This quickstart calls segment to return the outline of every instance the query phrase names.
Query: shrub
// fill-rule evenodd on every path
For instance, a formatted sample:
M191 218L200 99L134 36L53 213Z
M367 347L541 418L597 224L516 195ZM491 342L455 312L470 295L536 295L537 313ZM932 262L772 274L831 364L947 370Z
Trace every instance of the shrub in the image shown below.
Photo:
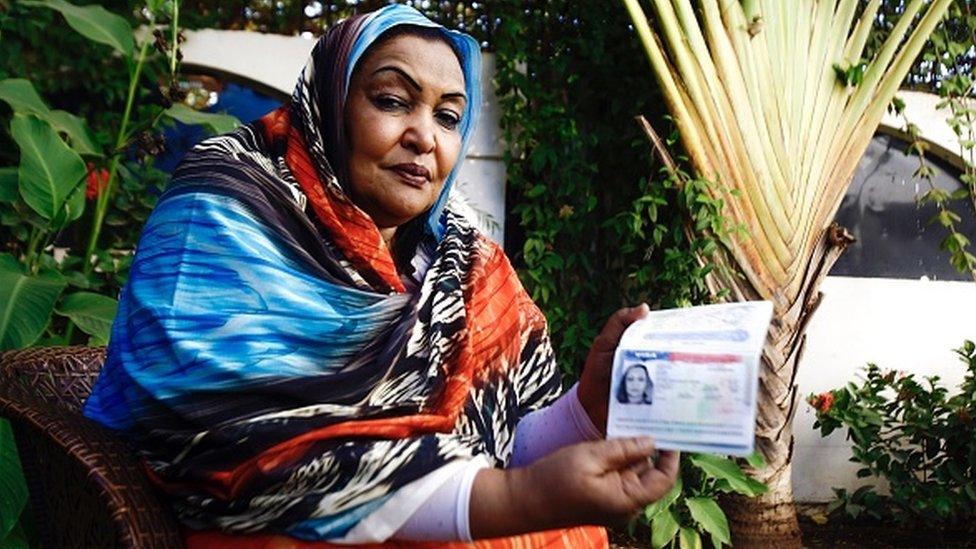
M848 437L853 442L851 461L860 464L857 477L887 481L889 493L881 492L876 484L865 485L850 493L843 489L834 488L837 498L829 507L856 518L865 515L878 519L892 519L904 524L922 524L927 527L954 528L968 525L976 515L976 344L967 340L956 352L966 368L965 378L954 394L941 384L938 375L917 379L915 375L882 370L874 364L868 365L861 383L849 383L846 387L809 397L808 402L816 408L817 419L814 425L824 437L841 428L846 428Z

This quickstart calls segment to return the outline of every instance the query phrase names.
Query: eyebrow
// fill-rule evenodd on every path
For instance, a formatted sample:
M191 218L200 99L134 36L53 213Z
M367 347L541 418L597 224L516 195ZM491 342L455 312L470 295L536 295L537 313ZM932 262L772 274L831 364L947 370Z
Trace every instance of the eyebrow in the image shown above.
M404 79L415 89L419 92L423 92L423 88L409 74L399 67L388 65L375 70L371 75L375 75L384 71L390 71L400 75ZM447 99L458 98L466 100L466 95L462 92L454 92L442 94L441 99Z

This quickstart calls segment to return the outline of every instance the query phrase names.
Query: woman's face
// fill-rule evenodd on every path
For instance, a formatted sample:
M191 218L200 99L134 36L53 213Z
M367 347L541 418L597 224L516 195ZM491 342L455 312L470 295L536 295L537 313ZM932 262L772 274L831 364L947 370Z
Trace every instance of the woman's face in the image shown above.
M464 112L466 98L463 72L451 47L442 41L403 34L382 44L359 62L350 84L345 112L349 154L350 188L353 202L368 214L383 232L403 224L430 208L437 199L447 177L457 162L461 146L460 120Z
M647 384L647 375L643 368L631 368L626 373L624 382L625 384L625 391L627 395L628 402L633 403L643 401L644 392Z

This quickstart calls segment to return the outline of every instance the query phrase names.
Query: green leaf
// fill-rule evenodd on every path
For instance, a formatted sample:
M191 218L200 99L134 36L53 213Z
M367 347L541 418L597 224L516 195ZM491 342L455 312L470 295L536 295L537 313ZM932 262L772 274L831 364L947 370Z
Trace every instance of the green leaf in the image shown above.
M22 520L16 523L12 531L4 539L0 539L0 547L7 549L31 549L27 540L27 536L24 530L23 525L24 521Z
M231 131L241 124L236 117L226 114L212 113L208 113L195 110L182 103L176 103L164 112L164 114L182 123L192 125L202 125L206 126L214 133L219 134Z
M702 526L702 528L714 538L726 544L731 544L731 539L727 519L725 515L714 499L706 497L695 497L686 500L686 504L693 519Z
M95 337L102 341L107 341L111 331L111 326L117 311L118 303L115 299L100 294L89 292L77 292L65 297L55 312L60 315L68 317L83 331L87 334Z
M25 79L8 79L0 81L0 99L8 103L15 113L33 114L48 122L58 131L67 134L73 148L81 154L97 156L102 156L94 142L86 122L82 119L63 110L51 110L36 91L31 82Z
M20 78L13 78L0 81L0 99L8 103L14 112L44 115L50 112L50 109L36 91L29 80Z
M66 284L63 278L55 272L44 272L35 276L24 275L21 265L10 254L0 254L0 351L27 347L36 341L48 323L56 301Z
M702 544L700 535L696 530L685 527L680 527L679 546L682 549L702 549Z
M681 494L683 488L681 476L678 476L674 485L670 491L657 501L647 506L644 511L645 518L650 522L659 513L670 508Z
M690 461L707 475L714 478L726 480L734 491L751 497L769 491L765 485L747 476L736 463L729 459L710 454L695 454L690 457Z
M15 167L0 168L0 203L12 203L16 201L19 195L18 190L18 169Z
M745 459L750 466L756 469L762 469L766 464L763 455L757 450L745 458Z
M18 523L27 501L27 490L21 469L21 465L14 441L11 425L6 420L0 419L0 546L7 547L6 540Z
M11 134L21 150L19 174L19 190L26 203L41 216L50 220L59 214L67 202L68 208L67 221L77 219L84 209L84 192L73 192L83 184L86 173L85 164L79 155L68 147L49 124L32 115L16 114L11 124Z
M44 118L55 128L59 131L66 133L72 146L79 154L94 156L103 156L94 142L87 124L83 119L65 111L61 110L52 110Z
M111 46L128 58L132 58L134 45L132 28L124 18L106 10L100 5L77 6L62 0L20 0L21 5L44 7L58 11L62 14L69 25L80 34L93 41Z
M679 525L674 514L670 509L666 509L655 516L651 522L652 538L651 540L653 549L659 549L670 543L678 531Z

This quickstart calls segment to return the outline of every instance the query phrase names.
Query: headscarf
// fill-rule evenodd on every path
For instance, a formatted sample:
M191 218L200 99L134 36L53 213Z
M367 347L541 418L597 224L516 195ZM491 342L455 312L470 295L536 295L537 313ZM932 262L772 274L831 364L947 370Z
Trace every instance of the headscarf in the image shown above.
M451 463L479 456L497 467L507 464L517 420L558 396L560 383L543 316L524 291L503 252L453 209L448 197L457 166L427 217L417 251L416 286L405 285L373 221L346 196L342 180L342 116L346 91L357 60L387 30L402 23L439 28L459 52L469 101L460 128L465 146L470 139L480 103L478 47L471 37L443 29L410 8L393 4L375 13L353 17L333 27L316 45L289 104L231 133L204 141L187 155L144 228L113 328L105 366L84 411L87 416L123 433L139 450L151 479L170 497L181 521L193 528L241 532L276 532L310 540L339 539L402 487Z

